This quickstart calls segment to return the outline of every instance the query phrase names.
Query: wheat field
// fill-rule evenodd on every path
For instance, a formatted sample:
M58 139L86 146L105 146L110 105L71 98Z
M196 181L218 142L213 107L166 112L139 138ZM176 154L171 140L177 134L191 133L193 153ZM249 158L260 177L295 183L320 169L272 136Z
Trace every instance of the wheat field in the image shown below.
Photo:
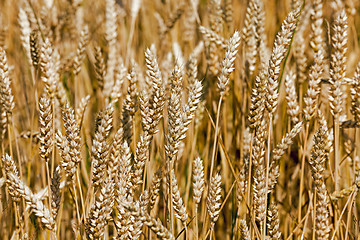
M206 239L241 240L260 239L360 239L360 130L360 2L355 0L38 0L2 0L0 7L0 239Z

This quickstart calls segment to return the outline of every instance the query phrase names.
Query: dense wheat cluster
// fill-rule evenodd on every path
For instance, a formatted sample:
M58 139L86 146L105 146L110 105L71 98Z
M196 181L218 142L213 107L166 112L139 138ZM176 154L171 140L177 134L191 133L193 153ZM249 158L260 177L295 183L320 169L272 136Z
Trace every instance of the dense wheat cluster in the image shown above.
M360 3L355 0L65 0L2 0L0 7L0 239L215 239L260 239L359 239L360 225L360 96Z

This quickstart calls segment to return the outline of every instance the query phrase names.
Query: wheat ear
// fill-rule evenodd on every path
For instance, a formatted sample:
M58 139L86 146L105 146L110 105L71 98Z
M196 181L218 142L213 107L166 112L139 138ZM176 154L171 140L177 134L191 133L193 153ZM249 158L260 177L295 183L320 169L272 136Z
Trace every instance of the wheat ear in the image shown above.
M76 77L80 72L83 61L85 57L85 50L87 43L88 45L89 37L89 32L88 27L86 24L81 31L80 33L80 37L76 51L76 54L74 59L73 68L73 73Z
M211 223L210 226L211 230L213 230L216 223L219 217L221 204L221 177L218 173L211 179L210 183L209 190L207 198L207 208Z
M250 240L251 238L250 232L247 225L246 220L242 219L240 221L240 239L243 240Z
M97 197L90 210L89 216L86 221L85 227L87 236L90 239L102 239L104 235L106 226L110 218L112 212L112 208L114 204L114 184L112 179L108 178L106 180L104 179L102 183L103 187L101 188L99 196Z
M41 96L39 103L39 110L40 134L39 138L40 142L40 154L41 158L47 162L49 161L51 156L52 150L53 141L55 141L51 138L53 137L52 120L53 122L52 115L51 102L46 93Z
M297 20L300 14L300 9L295 9L289 13L287 17L281 26L281 31L277 35L274 44L272 52L269 63L268 72L268 86L267 84L266 107L270 113L274 113L277 106L278 96L278 90L279 82L278 82L280 74L280 65L283 60L286 56L294 31L296 27Z
M270 191L274 188L277 181L277 179L279 175L279 168L278 163L282 156L289 147L292 144L293 140L301 130L303 125L301 121L293 127L291 131L284 136L281 141L276 147L273 151L272 161L270 166L269 181L269 189Z
M93 140L92 153L92 181L95 187L101 186L102 182L103 182L107 167L108 155L109 148L106 141L110 131L112 127L112 118L113 108L111 104L106 108L103 114L100 115L99 124L95 132L95 136Z
M270 237L272 240L276 240L281 239L280 224L278 209L277 205L275 203L271 203L268 212L268 229Z
M356 121L360 119L360 62L359 62L356 69L352 83L352 86L350 90L351 94L351 102L352 106L351 111Z
M298 98L296 93L295 84L296 74L292 71L291 70L287 76L286 75L285 82L286 97L287 103L287 112L289 116L291 121L295 124L299 121L298 114L299 116L299 106L297 100Z

